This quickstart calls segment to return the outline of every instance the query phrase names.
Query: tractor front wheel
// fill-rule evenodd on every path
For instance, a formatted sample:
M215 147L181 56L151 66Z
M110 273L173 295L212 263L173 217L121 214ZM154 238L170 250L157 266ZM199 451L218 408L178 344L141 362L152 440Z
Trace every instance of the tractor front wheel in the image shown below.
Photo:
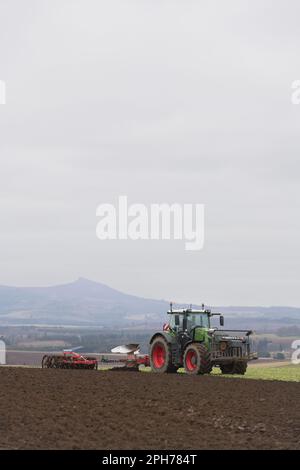
M192 343L188 345L184 353L184 357L183 359L185 371L186 373L191 375L202 374L208 374L212 371L211 356L209 351L202 343Z
M229 374L240 375L244 375L247 369L247 361L236 361L238 362L234 362L226 364L221 365L220 367L222 374Z
M160 336L154 339L150 346L150 365L153 372L160 373L172 373L177 372L177 368L172 364L172 360L171 345L166 341L164 337Z

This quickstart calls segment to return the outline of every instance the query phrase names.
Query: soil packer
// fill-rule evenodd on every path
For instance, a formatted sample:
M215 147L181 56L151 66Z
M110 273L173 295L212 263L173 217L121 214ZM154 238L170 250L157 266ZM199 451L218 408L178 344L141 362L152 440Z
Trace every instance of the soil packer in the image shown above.
M94 357L86 357L79 354L73 351L63 351L63 354L48 355L44 355L42 359L42 368L49 368L72 369L98 369L98 360Z

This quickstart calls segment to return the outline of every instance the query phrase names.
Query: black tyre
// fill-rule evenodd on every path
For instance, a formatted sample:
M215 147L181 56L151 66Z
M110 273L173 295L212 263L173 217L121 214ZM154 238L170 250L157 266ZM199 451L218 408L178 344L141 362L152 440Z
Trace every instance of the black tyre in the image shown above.
M240 375L244 375L247 369L247 362L245 361L236 361L238 362L234 362L226 364L221 365L220 367L222 374L229 374Z
M224 374L233 374L234 368L234 363L228 363L220 365L220 369L223 375Z
M183 359L185 371L186 373L191 375L204 374L209 374L212 369L211 359L211 355L209 351L203 344L199 343L190 343L185 350Z
M165 338L161 336L157 336L153 341L150 346L150 365L153 372L160 373L173 373L177 372L177 368L172 364L172 358L171 345L167 342Z
M247 369L247 362L245 361L239 361L235 363L234 372L234 374L244 375Z

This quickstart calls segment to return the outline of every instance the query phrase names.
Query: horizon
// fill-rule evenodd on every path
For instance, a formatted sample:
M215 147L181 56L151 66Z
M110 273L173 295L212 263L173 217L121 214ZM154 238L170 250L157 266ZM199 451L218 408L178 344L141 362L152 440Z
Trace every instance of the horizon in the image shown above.
M250 305L242 304L230 305L222 304L206 303L200 301L194 302L180 301L182 300L174 301L168 300L164 298L152 297L145 297L139 294L125 291L112 286L107 284L100 281L87 278L81 276L71 281L65 282L58 284L36 285L16 285L0 284L0 288L2 287L22 289L40 289L60 287L71 285L80 282L86 282L96 284L118 292L122 294L147 300L151 300L164 302L168 303L172 302L173 306L178 304L179 305L187 305L187 307L190 305L200 306L204 303L205 306L213 308L232 308L252 308L264 308L268 309L277 308L286 308L299 309L300 306L292 305L276 305L248 304Z

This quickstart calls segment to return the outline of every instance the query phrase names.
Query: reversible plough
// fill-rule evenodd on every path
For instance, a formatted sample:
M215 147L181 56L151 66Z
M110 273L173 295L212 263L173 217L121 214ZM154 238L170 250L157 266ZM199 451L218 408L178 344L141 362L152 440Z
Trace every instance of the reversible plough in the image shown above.
M111 356L103 355L101 359L101 364L112 364L116 365L111 370L128 371L139 371L139 365L150 366L150 359L148 355L140 355L139 344L130 344L126 345L118 346L110 351L115 355L113 359ZM122 364L119 368L116 364Z

